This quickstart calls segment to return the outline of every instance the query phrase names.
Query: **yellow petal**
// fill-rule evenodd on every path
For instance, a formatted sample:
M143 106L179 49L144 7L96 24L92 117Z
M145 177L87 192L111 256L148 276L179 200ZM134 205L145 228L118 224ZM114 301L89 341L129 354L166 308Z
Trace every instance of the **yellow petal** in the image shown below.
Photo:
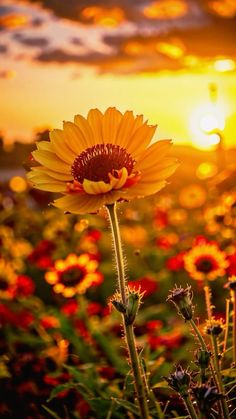
M65 121L63 124L64 133L63 133L65 141L69 148L77 155L78 155L87 148L89 147L89 142L88 142L80 128L76 125L74 123Z
M93 181L86 179L85 178L82 185L85 192L92 195L101 194L103 194L110 191L112 188L111 184L108 184L102 181L97 181L99 182Z
M126 181L128 177L128 173L126 168L122 168L121 170L117 171L118 173L118 178L113 176L114 175L109 174L110 182L112 189L118 189L122 188Z
M172 145L171 140L162 140L156 142L147 148L144 153L141 154L137 160L137 165L136 163L135 169L141 171L146 169L151 166L153 166L157 164L160 164L167 153L170 149Z
M45 167L41 166L34 166L36 167L32 167L31 170L33 172L46 174L50 176L51 178L62 181L68 181L73 180L73 176L71 174L67 174L56 172Z
M93 132L93 136L97 143L100 144L104 143L102 131L102 124L103 114L97 109L92 109L88 112L87 119Z
M175 160L177 159L171 158L167 158L169 159L164 159L163 162L158 165L154 166L151 167L146 169L141 172L142 176L141 182L157 181L158 180L165 179L172 175L175 171L178 166L179 166L179 162Z
M117 131L117 135L115 141L115 143L122 147L126 148L126 146L133 132L134 125L135 121L134 119L133 112L131 111L126 111L122 117Z
M115 143L117 132L120 122L122 118L122 114L116 108L112 108L110 107L105 111L102 122L103 136L104 143L111 143L111 144Z
M103 195L95 195L97 196L85 194L87 195L77 194L79 195L66 196L58 199L53 202L53 205L67 212L67 211L72 213L79 214L93 213L97 211L103 206L104 200Z
M54 179L47 175L48 174L33 171L28 173L27 174L27 178L34 183L37 184L49 183L56 184L63 186L64 186L64 191L66 188L66 182L61 182L58 180Z
M128 200L136 198L138 198L151 195L156 193L160 191L161 189L165 187L167 181L163 180L162 181L150 183L142 184L137 184L128 188L127 189L124 198Z
M32 154L36 161L37 161L41 164L57 172L61 173L70 173L71 171L71 166L67 164L60 159L54 154L48 151L41 150L37 150L33 152L32 153Z
M70 213L80 214L93 213L99 210L103 205L107 204L111 204L115 202L121 198L125 194L120 191L112 191L105 194L97 195L80 194L76 195L68 195L58 199L53 202L54 206L55 206L65 211L72 212Z
M79 128L82 133L85 140L87 144L87 147L91 147L93 145L97 143L96 138L94 138L92 129L91 128L87 120L81 115L76 115L74 118L74 122Z
M136 130L130 139L126 146L128 153L130 153L134 158L144 151L148 146L149 145L154 134L156 130L156 126L149 126L146 124L144 124Z
M53 148L50 142L48 141L40 141L36 143L37 149L39 150L43 150L47 151L54 152Z
M34 184L34 188L45 191L52 192L65 192L65 186L64 184L62 185L58 183L41 183L43 184L39 183L41 184Z
M56 129L52 131L51 131L49 135L50 135L51 145L52 143L53 150L61 160L65 161L67 163L72 164L77 156L77 154L75 153L68 147L63 134L63 131Z

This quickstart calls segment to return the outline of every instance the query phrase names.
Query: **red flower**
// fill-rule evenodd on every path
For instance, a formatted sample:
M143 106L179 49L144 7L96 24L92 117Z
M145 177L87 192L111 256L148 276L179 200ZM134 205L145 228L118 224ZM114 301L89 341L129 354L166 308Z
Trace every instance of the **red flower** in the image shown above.
M154 224L155 224L157 228L161 229L165 228L168 224L169 223L168 219L168 215L167 212L159 208L158 208L155 213L154 216Z
M22 296L26 297L31 295L34 293L35 289L35 285L33 281L29 276L23 275L19 275L17 278L16 287L15 292L17 296Z
M157 247L158 247L163 250L168 250L172 247L172 243L171 242L168 238L169 237L163 236L161 236L156 239L156 243Z
M181 252L175 256L171 257L168 260L167 258L166 265L167 269L171 270L172 271L177 272L183 269L184 269L184 258L185 252Z
M133 281L129 281L128 284L130 288L135 290L139 290L142 292L144 292L144 297L146 297L154 293L158 288L158 284L156 280L146 277Z
M86 239L91 240L89 241L95 242L99 241L101 239L101 235L102 235L101 231L96 229L92 229L88 231L86 235Z
M230 276L236 275L236 253L233 254L228 256L227 255L227 260L229 264L228 268L226 270L227 275Z
M64 315L69 317L75 315L78 311L78 306L79 308L77 301L75 299L71 299L61 307L61 310Z
M33 263L34 264L38 267L44 269L52 266L53 264L51 257L52 253L54 250L56 246L55 245L52 241L46 240L41 240L37 245L33 251L28 257L29 262Z

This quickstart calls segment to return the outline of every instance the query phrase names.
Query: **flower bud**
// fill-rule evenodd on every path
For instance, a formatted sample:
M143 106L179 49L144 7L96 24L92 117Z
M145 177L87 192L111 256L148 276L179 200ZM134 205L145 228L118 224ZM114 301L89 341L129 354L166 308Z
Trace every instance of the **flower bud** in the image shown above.
M179 313L187 322L187 320L191 320L193 316L193 306L192 301L193 295L192 291L191 286L187 286L185 289L181 287L176 287L172 290L171 290L169 295L167 299L167 301L171 301L176 307L178 311L178 315Z
M176 367L176 371L168 376L169 377L164 377L170 387L178 393L183 397L187 396L191 381L191 373L190 373L186 370L184 370L180 365Z
M192 392L198 405L198 407L201 413L205 414L209 412L213 406L218 400L222 398L222 394L217 391L216 387L208 385L209 384L201 384L203 385L192 387Z
M212 319L206 321L206 325L204 329L205 333L209 335L216 336L220 335L222 331L223 331L225 326L224 326L223 321L224 320L220 319L215 320L217 319L212 318Z
M125 318L126 324L129 325L133 324L135 320L140 304L142 295L139 291L134 290L130 290L129 293L128 297L126 313Z

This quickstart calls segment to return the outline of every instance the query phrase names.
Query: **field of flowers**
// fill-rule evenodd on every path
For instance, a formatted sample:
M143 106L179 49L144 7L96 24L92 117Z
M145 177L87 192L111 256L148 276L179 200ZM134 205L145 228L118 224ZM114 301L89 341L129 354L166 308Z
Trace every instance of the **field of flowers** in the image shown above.
M104 208L98 214L84 215L65 214L60 210L48 205L52 198L50 193L32 189L23 177L13 177L10 181L1 183L0 206L0 418L136 418L141 417L136 398L133 377L127 355L121 322L122 305L114 297L117 287L115 260L112 254L112 240L107 213ZM141 200L118 204L118 213L130 293L137 299L142 298L134 329L143 372L150 393L146 394L151 418L174 418L236 417L234 399L236 322L235 318L236 250L235 234L236 220L236 197L235 184L230 181L230 177L215 174L211 163L201 163L191 175L186 177L183 168L171 178L170 185L157 195Z

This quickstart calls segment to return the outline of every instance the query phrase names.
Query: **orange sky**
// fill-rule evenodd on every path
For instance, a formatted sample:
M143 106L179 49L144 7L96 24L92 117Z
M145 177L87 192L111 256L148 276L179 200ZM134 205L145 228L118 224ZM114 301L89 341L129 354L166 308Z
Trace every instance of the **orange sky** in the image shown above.
M45 126L54 127L60 127L63 120L72 120L75 113L86 114L90 108L97 107L103 110L109 106L115 106L121 110L132 109L136 113L142 113L153 123L157 123L159 127L157 133L159 138L170 137L177 143L191 144L197 141L198 137L203 135L199 125L199 107L203 109L204 115L204 106L210 103L208 88L209 83L215 82L218 87L218 103L225 118L225 127L224 131L225 143L228 146L236 145L236 113L235 109L236 89L236 74L219 74L209 73L201 74L184 72L128 76L97 75L91 70L84 71L77 79L71 79L72 66L28 66L24 62L13 66L17 74L13 78L0 80L1 99L0 103L1 129L8 141L17 138L24 140L30 140L34 131ZM195 119L195 124L191 123Z
M141 0L139 9L134 0L103 1L103 7L87 7L86 0L70 3L58 3L42 0L41 6L30 1L2 0L0 7L0 131L6 141L31 141L37 131L46 127L61 127L62 120L72 120L76 112L86 115L89 109L96 107L104 110L109 106L115 106L121 110L131 109L137 114L142 113L152 124L158 124L157 138L173 138L176 144L191 144L201 147L209 145L215 139L202 131L209 117L223 120L224 126L222 133L226 147L236 146L236 57L235 44L236 10L228 0L221 0L221 7L207 0L199 4L191 0ZM217 85L217 100L214 107L209 99L209 83Z

